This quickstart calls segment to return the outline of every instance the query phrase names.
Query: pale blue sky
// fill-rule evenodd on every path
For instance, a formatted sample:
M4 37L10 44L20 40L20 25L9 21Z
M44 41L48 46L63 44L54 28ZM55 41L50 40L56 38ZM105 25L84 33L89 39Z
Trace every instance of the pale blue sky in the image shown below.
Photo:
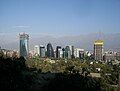
M104 33L120 33L120 0L0 0L0 33L10 34L8 33L17 34L20 32L26 32L31 34L33 33L37 34L52 35L77 35L91 33L95 33L100 31Z

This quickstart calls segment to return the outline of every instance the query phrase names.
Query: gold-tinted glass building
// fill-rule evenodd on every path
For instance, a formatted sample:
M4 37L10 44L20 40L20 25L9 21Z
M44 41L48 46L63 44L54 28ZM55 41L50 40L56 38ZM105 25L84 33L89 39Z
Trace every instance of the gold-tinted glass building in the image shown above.
M104 44L102 40L96 40L94 43L94 59L100 61L104 60L103 59L103 44Z

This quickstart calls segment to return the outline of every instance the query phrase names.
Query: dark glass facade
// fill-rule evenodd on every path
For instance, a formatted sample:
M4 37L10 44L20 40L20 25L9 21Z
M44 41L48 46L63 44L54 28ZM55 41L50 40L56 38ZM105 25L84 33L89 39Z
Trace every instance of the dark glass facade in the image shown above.
M47 46L47 57L52 58L54 57L54 51L51 43L48 43Z
M71 59L69 58L71 58L71 54L70 47L68 46L66 46L65 51L65 58Z
M56 49L56 58L60 58L60 52L61 46L57 46Z

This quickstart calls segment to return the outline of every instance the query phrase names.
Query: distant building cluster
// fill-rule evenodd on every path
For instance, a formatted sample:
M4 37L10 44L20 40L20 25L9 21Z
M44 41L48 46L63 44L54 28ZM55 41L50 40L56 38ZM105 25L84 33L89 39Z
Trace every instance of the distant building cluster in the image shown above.
M68 45L70 46L65 46L67 47L63 48L60 46L56 46L56 49L54 50L51 43L48 43L46 47L42 45L38 46L40 45L35 45L34 47L33 56L38 56L42 58L46 58L44 57L51 58L59 58L57 59L62 58L70 59L73 58L81 58L81 60L84 56L84 52L85 54L84 49L75 48L74 50L74 46Z
M85 60L83 59L88 58L91 60L102 61L106 61L106 62L114 60L120 60L120 51L114 52L116 51L104 51L104 44L103 40L95 40L93 44L93 51L85 51L84 49L80 48L76 48L72 45L68 45L64 47L60 46L56 46L56 47L54 50L52 44L50 43L47 44L47 46L41 45L36 45L34 46L34 50L32 51L30 50L29 52L29 35L25 33L20 33L19 36L19 51L11 50L2 49L0 46L0 52L2 52L5 56L10 57L18 57L23 56L21 57L28 58L28 57L31 58L37 56L41 58L49 58L66 59L70 59L77 58Z
M19 56L19 52L15 50L10 50L4 49L0 49L0 56L9 57L18 58Z
M64 48L63 48L60 46L56 46L56 50L54 50L51 43L48 43L46 47L42 45L35 45L34 47L34 51L29 52L29 35L24 33L23 33L19 35L20 37L20 56L22 56L26 58L29 56L30 57L34 56L38 56L42 58L47 58L45 57L50 58L65 58L69 59L74 58L80 58L80 59L84 58L84 49L75 48L74 50L74 46L69 45Z

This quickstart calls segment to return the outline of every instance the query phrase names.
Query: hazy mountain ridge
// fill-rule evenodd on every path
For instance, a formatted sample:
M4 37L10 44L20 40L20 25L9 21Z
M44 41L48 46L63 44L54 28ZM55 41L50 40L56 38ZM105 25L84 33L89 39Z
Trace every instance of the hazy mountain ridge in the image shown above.
M98 36L100 35L95 33L93 34L87 34L76 36L69 36L59 37L45 36L45 35L43 36L39 35L35 36L34 34L34 36L30 35L30 41L29 39L30 49L33 49L34 45L45 45L46 47L47 43L51 42L54 47L54 48L58 45L63 46L61 47L65 47L67 45L73 45L78 48L84 48L86 50L93 50L93 42L98 39L99 39L99 38L104 40L104 46L105 50L111 49L112 51L112 49L115 50L120 50L120 33L112 34L101 34L101 36ZM1 36L3 35L0 35L0 46L2 46L2 48L13 49L18 49L19 45L19 38L16 38L16 36L14 37L10 35L6 36L8 35Z

